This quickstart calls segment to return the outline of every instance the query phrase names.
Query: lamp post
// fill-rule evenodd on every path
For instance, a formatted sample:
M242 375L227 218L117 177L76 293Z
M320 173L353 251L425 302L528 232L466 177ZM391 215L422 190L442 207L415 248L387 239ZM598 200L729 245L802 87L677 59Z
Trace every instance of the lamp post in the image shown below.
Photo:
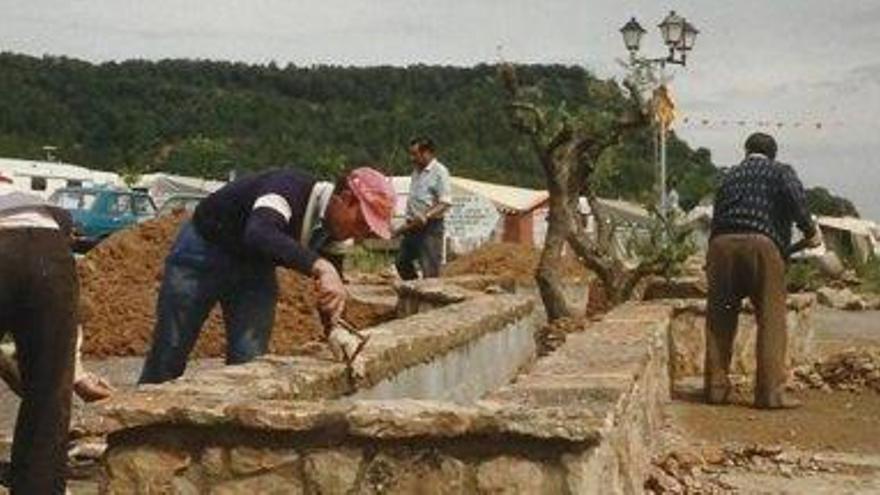
M667 64L686 66L688 52L693 49L694 43L699 30L683 17L678 15L675 11L671 11L658 26L665 44L668 48L668 55L664 57L646 58L638 55L642 37L646 32L633 16L620 30L626 48L630 53L630 59L633 64L642 65L658 65L663 70ZM661 104L665 105L666 112L655 112L659 123L660 145L660 187L661 191L660 206L661 214L665 217L668 206L666 182L666 134L672 119L673 104L663 84L654 93L655 97L661 96Z

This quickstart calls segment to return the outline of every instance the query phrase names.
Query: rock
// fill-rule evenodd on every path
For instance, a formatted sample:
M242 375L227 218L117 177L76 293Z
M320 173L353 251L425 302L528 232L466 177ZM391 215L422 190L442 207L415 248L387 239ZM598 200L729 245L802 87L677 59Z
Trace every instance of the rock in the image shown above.
M421 462L416 464L400 473L393 486L387 493L391 495L406 495L416 493L426 495L449 495L467 493L468 466L460 460L448 457L436 458L430 457Z
M200 464L202 469L207 476L216 478L224 475L227 469L224 449L217 447L208 447L201 453Z
M365 469L362 484L358 493L400 495L416 493L428 495L438 495L468 493L467 480L471 478L468 465L457 459L441 455L432 449L422 451L407 451L403 453L403 459L387 454L378 454Z
M880 295L872 294L864 294L863 297L865 301L866 309L872 310L876 310L880 309Z
M827 251L824 255L815 259L817 267L823 275L833 278L839 278L844 273L845 268L839 257L832 251Z
M644 300L669 299L686 299L691 298L704 299L708 291L708 286L705 277L680 277L669 279L661 277L653 277L647 281L642 298Z
M350 433L377 438L395 438L428 435L440 437L454 436L469 430L476 421L480 419L482 411L471 407L436 401L399 399L381 401L357 402L348 414Z
M253 494L270 495L297 495L305 493L301 480L296 475L293 469L281 468L281 469L260 475L224 483L215 487L210 493L214 495L249 495Z
M726 457L724 452L721 448L714 446L706 446L701 449L701 456L704 462L705 463L711 465L718 465L723 464Z
M172 481L173 491L174 495L198 495L201 493L197 485L191 480L185 477L179 476Z
M501 456L480 464L477 471L477 478L478 492L485 494L527 494L562 493L561 481L551 474L548 469L540 464L520 458L508 456Z
M660 469L653 469L644 485L645 490L650 493L661 494L679 494L684 493L684 487L677 479Z
M281 465L294 463L299 459L299 455L295 451L288 449L280 449L276 450L261 448L237 447L230 450L229 461L229 465L231 472L237 475L246 475L269 470Z
M310 493L321 494L336 494L347 493L353 488L358 476L363 456L360 450L352 449L336 449L330 450L313 452L305 456L303 464L306 484L310 487Z
M190 454L175 449L150 446L140 446L136 448L122 447L113 449L108 452L106 462L108 477L110 481L107 487L109 493L173 493L175 476L187 468L191 462Z
M817 298L819 303L837 309L844 309L859 310L867 308L865 302L860 296L855 294L848 288L837 289L830 287L822 287L817 290Z

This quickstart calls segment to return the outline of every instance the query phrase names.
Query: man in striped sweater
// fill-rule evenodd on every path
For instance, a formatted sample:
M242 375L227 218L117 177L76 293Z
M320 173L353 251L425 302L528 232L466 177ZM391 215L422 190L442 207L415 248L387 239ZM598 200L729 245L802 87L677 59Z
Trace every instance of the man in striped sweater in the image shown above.
M785 394L786 368L785 361L787 345L786 314L785 260L790 252L792 225L796 225L803 233L805 241L798 244L803 247L814 247L821 243L820 235L809 213L802 184L791 166L776 161L777 144L770 135L755 132L745 142L746 157L741 163L727 171L715 196L711 235L707 256L708 295L704 381L706 402L718 404L729 402L732 389L728 376L740 309L744 298L749 298L754 306L757 323L755 401L756 407L772 409L797 407L799 402Z

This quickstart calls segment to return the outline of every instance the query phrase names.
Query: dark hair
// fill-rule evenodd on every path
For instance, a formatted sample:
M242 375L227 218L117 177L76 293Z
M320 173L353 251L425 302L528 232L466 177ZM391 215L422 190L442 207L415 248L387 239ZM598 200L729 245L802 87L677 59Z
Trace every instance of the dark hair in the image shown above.
M435 143L430 137L426 136L417 136L410 140L410 147L417 146L421 150L427 150L433 153L435 152Z
M775 159L777 152L777 144L774 138L766 133L757 132L750 135L745 142L745 150L747 154L758 153L765 155L771 160Z

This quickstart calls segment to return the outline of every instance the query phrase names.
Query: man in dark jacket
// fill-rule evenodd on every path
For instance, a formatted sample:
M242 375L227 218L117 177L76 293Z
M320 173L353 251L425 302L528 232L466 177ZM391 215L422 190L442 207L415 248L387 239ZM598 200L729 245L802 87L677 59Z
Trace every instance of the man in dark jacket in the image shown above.
M183 226L168 256L157 307L157 319L152 343L140 379L140 383L159 383L181 376L204 321L218 301L223 311L227 340L226 363L231 364L244 363L266 352L273 323L277 295L276 266L286 267L313 277L318 285L319 309L326 322L333 322L342 312L347 294L336 267L319 254L333 242L376 236L390 238L390 223L396 197L388 179L373 168L363 167L354 170L334 184L318 181L295 169L280 170L242 178L225 186L202 201L196 209L191 222Z
M748 297L754 306L757 321L755 405L760 408L782 408L797 407L799 402L785 395L787 334L786 327L786 292L784 279L785 259L790 248L792 224L796 225L805 237L804 246L818 246L821 238L808 210L802 185L791 166L774 161L778 145L768 134L754 133L745 142L746 159L726 173L716 194L713 214L711 238L707 255L708 291L704 388L706 402L720 404L730 400L731 386L728 376L742 300Z

